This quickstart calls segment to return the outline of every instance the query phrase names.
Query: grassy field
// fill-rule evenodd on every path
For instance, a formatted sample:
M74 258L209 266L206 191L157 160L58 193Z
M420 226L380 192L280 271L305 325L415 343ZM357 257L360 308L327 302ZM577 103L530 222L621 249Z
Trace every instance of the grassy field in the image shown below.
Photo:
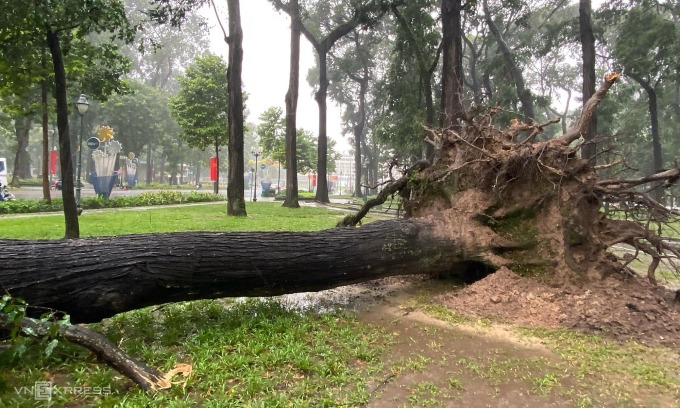
M160 232L197 231L310 231L331 228L344 216L344 212L327 210L322 208L304 207L297 209L282 208L280 203L267 202L247 203L248 217L227 217L226 212L226 203L210 204L170 208L132 209L114 209L98 211L85 211L80 218L81 237L104 236ZM48 216L24 217L0 216L0 239L57 239L63 237L64 231L63 215L52 215Z
M307 407L358 407L362 406L407 407L473 406L558 406L598 407L675 406L680 402L680 376L677 371L677 351L661 348L651 348L634 343L620 343L563 329L517 328L466 315L464 311L452 311L433 301L433 295L454 289L454 283L429 279L406 298L390 299L392 303L361 314L342 311L295 309L276 298L210 300L163 305L124 313L90 326L134 357L166 372L179 363L192 365L193 372L187 377L176 377L171 389L147 393L79 347L60 341L48 355L48 341L20 340L15 348L0 353L0 407ZM84 236L196 230L315 230L332 227L345 213L310 207L291 210L266 202L248 204L248 217L226 217L224 203L159 209L87 211L80 220ZM35 216L31 217L0 217L0 238L59 238L64 233L62 216ZM36 400L31 387L46 380L53 384L51 402Z

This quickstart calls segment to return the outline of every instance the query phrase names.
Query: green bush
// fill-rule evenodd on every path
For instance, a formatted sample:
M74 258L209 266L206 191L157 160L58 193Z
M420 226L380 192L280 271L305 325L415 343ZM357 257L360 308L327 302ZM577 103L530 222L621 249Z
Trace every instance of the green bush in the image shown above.
M135 196L118 197L107 199L100 196L83 198L81 204L82 208L87 209L114 208L133 207L190 203L222 201L226 198L224 196L206 192L197 192L183 193L179 191L162 191L158 192L145 192ZM61 199L53 199L50 204L44 200L36 200L19 199L12 201L6 201L0 202L0 214L12 214L46 212L54 212L63 211L63 203Z
M298 197L301 199L314 199L315 197L315 193L313 192L302 191L298 191ZM286 194L286 190L284 189L282 190L281 190L279 194L276 195L276 197L281 199L285 199Z

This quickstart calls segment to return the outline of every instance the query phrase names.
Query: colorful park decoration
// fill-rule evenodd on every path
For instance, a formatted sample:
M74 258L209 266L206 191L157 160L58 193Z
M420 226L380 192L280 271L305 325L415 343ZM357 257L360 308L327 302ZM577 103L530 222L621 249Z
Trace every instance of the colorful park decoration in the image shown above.
M98 148L92 150L92 159L94 164L95 172L90 178L91 183L92 183L96 194L105 198L109 198L116 180L117 176L114 172L115 165L118 155L122 149L121 143L113 139L114 133L113 129L107 126L101 126L96 132L97 138L100 142Z

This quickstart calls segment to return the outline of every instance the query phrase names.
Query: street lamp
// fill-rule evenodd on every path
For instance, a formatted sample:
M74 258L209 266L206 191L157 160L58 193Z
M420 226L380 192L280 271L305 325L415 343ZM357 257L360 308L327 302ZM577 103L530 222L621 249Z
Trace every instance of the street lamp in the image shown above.
M77 101L75 103L77 107L80 116L81 122L79 137L78 150L77 170L76 189L76 198L77 212L79 216L82 213L81 202L81 178L82 156L82 140L84 128L84 120L83 118L89 107L89 104L84 94L81 94Z
M52 169L53 165L56 169L56 163L54 163L54 154L51 152L55 151L54 140L54 133L55 133L54 129L49 129L48 132L50 136L51 140L51 148L49 156L49 161L50 165L48 170L49 174L49 182L51 187L53 180L53 174Z
M262 155L262 151L261 147L257 146L258 147L253 148L251 152L251 153L255 158L254 178L253 193L253 202L257 202L257 169L258 165L257 164L258 158Z

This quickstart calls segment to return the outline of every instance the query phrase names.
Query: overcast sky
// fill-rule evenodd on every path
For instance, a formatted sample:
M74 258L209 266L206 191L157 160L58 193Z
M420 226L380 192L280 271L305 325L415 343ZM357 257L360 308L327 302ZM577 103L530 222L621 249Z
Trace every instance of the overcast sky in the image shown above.
M261 113L271 106L279 106L285 113L285 104L284 100L288 87L290 52L290 18L284 13L278 13L267 0L240 1L243 32L243 87L248 94L247 107L249 111L248 122L257 123ZM313 132L318 136L318 106L313 97L313 90L306 81L307 72L315 63L315 51L302 35L301 40L300 82L297 116L297 126ZM328 105L328 123L327 134L337 142L337 149L344 154L349 154L349 144L346 138L341 135L341 110L329 98ZM201 13L208 19L210 30L211 51L228 61L228 47L224 40L224 36L216 20L214 11L210 8L204 8ZM226 5L222 6L218 5L218 12L223 25L228 31Z

